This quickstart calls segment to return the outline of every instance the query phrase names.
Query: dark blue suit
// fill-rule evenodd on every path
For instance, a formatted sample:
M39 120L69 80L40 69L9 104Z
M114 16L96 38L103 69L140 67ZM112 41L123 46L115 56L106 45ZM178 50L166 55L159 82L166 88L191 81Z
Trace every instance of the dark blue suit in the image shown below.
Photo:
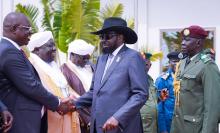
M96 69L94 73L93 80L90 90L82 96L80 98L76 103L77 107L88 107L92 106L91 124L91 128L90 133L93 133L95 129L97 133L103 133L101 128L107 120L112 116L118 120L121 128L107 132L112 133L142 133L143 131L140 113L140 109L145 103L147 99L148 95L148 90L147 77L145 71L145 65L143 60L139 53L135 51L124 46L119 52L114 59L111 65L108 69L102 81L102 78L104 71L107 59L107 55L101 55L98 59Z
M40 81L39 77L35 70L27 59L20 50L19 50L10 42L8 40L2 39L0 42L0 98L8 108L8 109L12 114L14 118L12 129L8 133L39 133L40 131L41 117L41 113L42 105L51 110L55 111L59 103L58 98L53 95L47 91L42 85Z
M1 112L5 110L7 110L7 108L0 100L0 112Z

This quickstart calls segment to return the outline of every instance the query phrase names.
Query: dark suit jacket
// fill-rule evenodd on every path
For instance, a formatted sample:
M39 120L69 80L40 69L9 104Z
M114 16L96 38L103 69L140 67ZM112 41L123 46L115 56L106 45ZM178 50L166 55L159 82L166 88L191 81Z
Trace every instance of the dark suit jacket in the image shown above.
M95 128L98 133L103 133L101 128L107 120L112 116L118 120L120 124L121 129L117 129L110 132L113 133L143 133L141 118L140 113L140 109L146 101L148 96L148 85L146 73L145 68L145 64L141 56L135 51L124 46L119 52L114 59L111 65L108 69L102 81L102 77L107 59L107 55L103 55L98 58L96 70L94 73L92 84L90 90L81 97L76 103L76 108L92 106L91 127L90 133L93 133Z
M1 112L5 110L7 110L7 108L0 100L0 112Z
M39 133L40 131L41 117L41 113L42 105L51 110L55 111L59 103L58 98L53 95L47 91L42 85L40 81L39 77L35 70L31 64L21 51L17 49L17 48L7 40L3 39L0 42L0 98L8 108L8 109L12 114L14 118L12 129L8 133Z

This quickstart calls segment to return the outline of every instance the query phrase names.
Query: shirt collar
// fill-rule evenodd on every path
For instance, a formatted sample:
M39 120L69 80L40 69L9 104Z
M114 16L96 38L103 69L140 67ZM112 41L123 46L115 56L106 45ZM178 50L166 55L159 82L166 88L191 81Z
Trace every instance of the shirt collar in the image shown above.
M196 58L196 56L200 53L197 53L197 54L190 58L190 62L191 61Z
M18 50L21 50L20 46L15 42L12 40L6 37L1 37L4 39L8 41L14 45Z
M117 48L112 54L114 56L116 56L120 50L124 45L123 43L122 45Z

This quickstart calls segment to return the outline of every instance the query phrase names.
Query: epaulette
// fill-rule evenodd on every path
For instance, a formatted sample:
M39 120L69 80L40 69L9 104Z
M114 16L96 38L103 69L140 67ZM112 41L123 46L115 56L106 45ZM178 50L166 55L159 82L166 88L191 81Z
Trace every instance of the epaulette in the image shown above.
M161 79L162 77L165 81L168 77L169 75L169 72L165 72L161 74Z
M210 56L206 54L202 54L201 53L200 58L203 62L204 63L206 64L207 62L212 60Z

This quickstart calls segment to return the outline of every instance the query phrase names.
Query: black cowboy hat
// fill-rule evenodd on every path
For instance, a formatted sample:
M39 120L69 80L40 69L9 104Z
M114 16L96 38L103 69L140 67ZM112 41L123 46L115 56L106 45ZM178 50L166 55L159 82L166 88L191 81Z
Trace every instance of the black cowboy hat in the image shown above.
M106 33L110 31L115 31L115 32L123 34L125 38L125 43L129 44L133 44L136 43L138 38L136 33L134 32L136 31L134 31L128 27L127 26L127 22L124 20L120 18L116 17L111 17L106 19L105 19L102 29L99 29L101 30L94 32L90 32L93 34L99 35L100 34Z

